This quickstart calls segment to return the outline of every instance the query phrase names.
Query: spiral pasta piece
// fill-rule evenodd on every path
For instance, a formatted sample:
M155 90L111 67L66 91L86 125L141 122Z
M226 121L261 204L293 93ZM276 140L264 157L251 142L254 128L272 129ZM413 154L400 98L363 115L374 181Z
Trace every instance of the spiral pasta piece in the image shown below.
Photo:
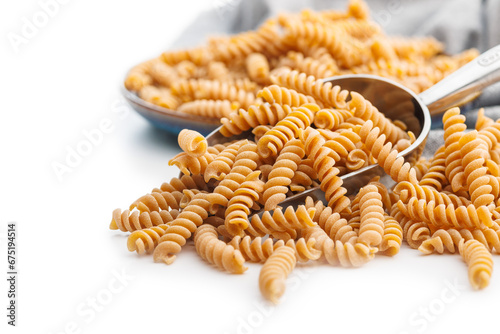
M392 179L397 182L410 181L417 184L416 173L409 163L404 161L404 157L397 157L398 153L397 151L392 149L392 144L388 141L385 145L386 140L386 136L380 133L380 129L374 126L372 121L368 120L359 130L359 133L361 140L377 161L377 162Z
M249 142L246 140L238 141L224 148L206 168L204 174L205 183L206 181L207 183L210 179L223 180L230 171L236 159L236 157L241 146L245 145Z
M202 155L198 157L194 157L185 152L181 152L175 156L168 162L169 166L175 166L179 168L184 175L195 175L204 174L205 170L210 163L215 159L215 155L209 152L207 152Z
M166 64L171 65L175 65L187 60L199 66L209 63L212 59L212 55L209 50L205 47L195 47L197 48L179 50L175 51L170 51L162 53L161 58Z
M193 157L200 157L206 153L208 145L207 141L203 135L196 131L187 129L182 129L178 136L178 143L181 149L189 155Z
M445 151L445 146L443 145L436 151L431 163L427 171L422 177L419 182L420 185L430 186L435 188L436 190L441 191L448 183L446 176L446 171L445 158L446 160Z
M493 202L494 198L491 185L489 185L490 179L487 175L488 168L484 165L489 155L487 145L482 139L478 138L478 134L476 130L474 130L464 135L459 139L460 152L462 156L462 166L464 170L464 176L466 180L467 189L471 197L471 201L476 208L484 205L488 205Z
M141 63L133 67L129 72L125 80L125 86L128 90L135 91L140 91L144 87L149 86L153 83L149 72L153 64L157 62L156 58L148 61Z
M316 260L320 258L322 254L321 250L315 249L316 240L313 238L309 238L306 240L305 238L301 238L296 241L290 239L286 242L285 246L289 247L295 250L295 254L298 262L306 262L310 260Z
M351 92L352 99L348 104L348 109L352 111L353 115L366 121L370 120L373 122L373 126L379 128L381 134L385 134L386 143L389 142L395 145L399 140L408 138L408 135L400 128L392 123L392 121L385 117L380 111L361 95L356 92Z
M443 122L445 146L445 168L446 166L445 174L454 192L465 189L465 184L466 182L463 170L459 141L463 134L463 132L466 128L464 115L460 115L460 108L451 108L444 113L443 118Z
M469 281L474 289L482 289L488 286L490 281L493 269L493 261L491 255L483 244L476 240L470 240L466 242L462 240L459 245L459 251L468 266Z
M384 213L384 234L381 243L379 247L379 253L385 255L392 256L396 255L399 251L403 238L403 231L399 223L392 217Z
M197 99L220 100L227 100L239 103L243 108L247 108L255 102L255 95L252 93L240 88L238 88L231 83L204 79L190 79L186 80L180 80L174 83L171 87L172 94L186 101L191 101Z
M382 204L382 198L378 191L377 187L374 185L368 185L360 189L359 195L360 215L360 222L358 242L362 243L371 248L379 246L384 235L384 210Z
M467 205L471 204L471 201L466 198L450 193L444 191L440 192L434 188L427 186L423 185L423 186L406 181L401 181L403 182L398 183L394 189L394 193L399 194L399 199L405 203L407 203L411 198L422 199L427 202L434 201L436 205L443 204L447 205L452 204L456 206Z
M292 68L308 75L313 76L318 79L330 77L338 73L339 73L339 69L334 59L329 55L320 59L315 58L311 57L305 57L303 53L292 51L288 51L286 59L289 62L285 63Z
M447 205L443 204L436 205L434 201L427 202L426 200L414 198L411 198L405 206L402 201L398 201L398 206L405 215L413 220L425 222L439 228L451 227L462 228L475 228L484 229L487 227L491 227L493 223L492 218L492 214L486 206L476 208L471 204L467 206L463 205L456 207L452 204Z
M221 134L227 137L230 137L241 133L259 125L274 125L288 115L293 109L287 105L281 105L278 103L273 103L269 104L254 105L249 107L248 110L241 109L237 112L233 112L226 118L222 118L221 121L222 126L220 130Z
M166 224L172 221L178 216L179 212L178 210L170 210L172 211L165 210L148 212L144 212L124 210L123 212L119 209L114 209L112 216L112 220L109 226L110 230L115 230L119 229L123 232L131 232L144 229L163 224Z
M306 209L304 205L299 205L295 211L291 205L284 210L279 207L274 210L272 215L268 210L264 212L261 219L258 215L253 215L250 223L245 233L253 237L262 237L268 234L271 235L280 236L284 241L288 241L288 239L294 239L297 235L297 230L309 227L310 226L314 226L315 224L312 220L315 211L314 208Z
M142 255L147 253L149 254L153 252L158 243L160 238L164 235L170 224L161 224L159 225L132 232L129 236L127 240L127 247L130 252L136 251L138 254Z
M269 64L267 58L263 54L259 53L253 53L248 55L246 59L246 69L250 78L251 79L259 83L267 83L269 75Z
M272 238L268 238L263 241L262 237L257 237L253 239L249 236L242 237L240 236L236 236L228 243L236 249L238 249L246 260L252 262L257 262L264 263L276 249L285 245L284 240L277 240L275 243Z
M221 269L233 274L241 274L248 269L244 265L245 259L239 250L218 239L218 233L216 228L209 224L203 224L198 227L194 235L194 242L197 253L206 261Z
M140 89L138 94L140 98L146 101L168 109L175 109L181 104L181 100L171 93L170 89L162 87L157 87L151 85L147 86L144 86Z
M344 267L358 267L372 260L376 251L376 248L371 248L362 243L358 243L355 239L350 242L343 243L339 240L335 241L331 239L321 227L318 226L309 228L304 231L304 237L311 238L316 240L316 248L321 251L328 263L332 265L340 265Z
M206 199L208 194L200 193L195 196L187 207L178 215L176 219L171 222L164 235L159 239L158 244L154 250L153 256L156 263L162 261L167 264L175 262L176 254L180 252L187 239L195 232L197 227L201 225L208 216L209 201Z
M276 160L268 176L267 181L264 186L263 198L265 205L264 209L267 211L275 209L279 203L285 199L288 191L288 187L292 182L292 180L305 154L303 143L297 139L287 141Z
M218 100L201 99L193 101L187 102L180 105L177 109L179 112L183 112L189 114L208 117L218 118L227 117L233 112L234 112L240 108L240 103L227 100Z
M252 207L253 207L255 202L259 200L259 194L262 193L264 186L263 182L259 180L260 171L254 171L247 176L239 188L234 192L234 196L229 200L225 214L225 225L228 232L235 236L238 235L242 235L244 229L248 227L249 223L248 216Z
M221 182L217 186L213 191L213 193L207 195L211 205L210 212L216 212L218 206L227 207L228 203L233 197L235 192L252 172L258 169L261 163L261 159L257 153L257 145L252 142L247 142L240 147L236 156L235 161L231 170Z
M323 129L336 130L340 124L344 123L348 119L353 116L352 111L345 109L337 109L329 108L327 109L323 109L317 112L314 119L314 125L318 128Z
M196 189L206 191L208 191L208 186L201 175L183 175L179 178L172 178L170 182L164 182L159 188L155 188L150 192L152 193L142 196L131 204L129 209L132 210L136 208L141 212L147 212L173 209L179 209L179 203L183 195L182 191L186 189Z
M334 166L336 161L340 160L340 155L336 152L324 145L326 142L319 134L317 130L309 127L301 135L301 139L304 144L306 155L313 160L315 170L321 183L320 185L321 189L325 192L325 196L329 206L333 208L335 212L341 212L347 208L350 202L348 198L344 196L347 191L346 189L342 187L342 180L337 176L339 173L339 169Z
M313 180L317 180L317 174L313 167L314 163L312 159L307 158L302 160L298 166L297 170L291 181L290 188L291 192L299 192L303 191L309 187L313 185Z
M262 294L265 298L276 304L278 303L279 299L284 293L286 288L285 283L286 279L295 266L297 261L294 248L283 246L275 250L269 257L264 264L260 272L259 279L259 287Z
M276 85L271 85L264 88L257 93L257 97L261 98L265 101L272 104L277 103L281 105L287 105L293 107L299 107L305 104L310 103L317 103L311 96L307 96L296 91L292 89L290 89Z
M331 107L339 109L346 109L347 105L346 100L349 94L349 92L340 88L340 86L334 86L329 82L324 82L312 76L308 76L304 73L296 71L283 70L275 76L271 77L271 81L277 85L279 85L313 97L316 101L321 102L327 107Z
M309 127L313 120L315 112L321 109L319 106L315 104L308 103L296 108L292 108L292 112L280 121L259 140L257 144L259 154L264 158L278 155L286 143L287 142L299 137L299 132L301 128L303 130Z

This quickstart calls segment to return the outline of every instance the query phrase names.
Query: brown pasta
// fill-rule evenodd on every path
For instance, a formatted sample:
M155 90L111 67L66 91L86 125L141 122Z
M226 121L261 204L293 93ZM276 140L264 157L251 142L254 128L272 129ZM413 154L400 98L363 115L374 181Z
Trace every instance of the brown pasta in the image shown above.
M248 269L244 265L245 260L240 251L218 239L218 233L215 227L208 224L204 224L198 227L194 235L194 243L198 254L205 260L210 263L215 265L219 268L234 274L241 274Z
M285 283L286 279L296 265L297 260L295 255L295 251L292 247L284 246L279 248L273 252L264 264L260 272L259 279L259 285L262 295L267 299L276 304L285 291Z

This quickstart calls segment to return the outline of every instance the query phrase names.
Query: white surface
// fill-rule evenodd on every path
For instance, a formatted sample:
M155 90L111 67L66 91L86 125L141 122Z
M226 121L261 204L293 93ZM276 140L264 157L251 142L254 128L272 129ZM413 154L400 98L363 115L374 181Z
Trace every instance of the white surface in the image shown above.
M7 222L17 221L19 230L18 328L6 327L6 279L0 279L1 328L8 328L8 333L147 333L156 330L175 333L194 332L214 333L329 332L442 333L488 330L496 328L500 289L500 276L495 273L489 287L483 291L472 291L468 283L466 266L458 255L423 256L405 246L395 258L379 257L360 269L335 268L324 265L295 271L280 306L272 307L261 299L257 283L260 265L252 265L244 275L231 276L206 265L196 255L191 245L184 249L172 266L153 263L151 256L141 257L126 250L126 235L108 230L112 210L117 207L126 208L134 199L179 173L166 163L178 150L174 138L151 128L145 121L133 112L124 114L115 105L121 101L117 88L126 71L131 65L160 53L201 9L211 7L212 2L194 1L75 1L61 6L58 13L16 54L6 38L8 32L20 32L23 17L30 17L41 9L35 0L18 2L5 1L0 4L0 18L2 33L0 144L2 149L0 170L1 233L5 233ZM115 126L81 163L59 181L51 166L54 161L64 163L68 146L74 149L85 137L82 132L94 129L107 117ZM111 296L108 303L94 313L87 304L92 298ZM124 286L116 281L113 271L124 271L133 278ZM2 278L6 271L6 243L2 238L0 249ZM426 320L417 313L429 306L435 312ZM454 294L447 286L455 282L462 287Z

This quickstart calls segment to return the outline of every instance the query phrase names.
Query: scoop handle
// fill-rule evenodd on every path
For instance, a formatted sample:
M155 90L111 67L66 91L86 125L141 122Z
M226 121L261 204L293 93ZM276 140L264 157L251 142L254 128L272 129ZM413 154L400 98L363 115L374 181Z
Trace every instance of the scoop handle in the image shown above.
M495 83L500 81L500 45L497 45L479 56L423 92L419 94L420 99L428 108L432 116L441 114L448 109L455 106L463 104L479 94L482 89Z

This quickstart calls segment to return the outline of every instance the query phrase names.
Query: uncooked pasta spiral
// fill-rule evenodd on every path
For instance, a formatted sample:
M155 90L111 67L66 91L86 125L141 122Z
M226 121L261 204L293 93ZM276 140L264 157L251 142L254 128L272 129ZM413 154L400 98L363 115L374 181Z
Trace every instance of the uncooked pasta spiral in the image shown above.
M304 143L306 155L313 160L315 170L321 183L321 189L325 192L325 196L329 206L333 208L335 212L341 212L347 208L350 202L348 198L344 196L347 191L346 189L342 187L342 180L337 176L339 173L339 169L334 166L337 159L337 161L341 158L337 153L330 148L324 146L326 141L319 135L318 131L310 127L308 127L301 135L301 139ZM331 155L337 155L336 159L332 158Z
M397 151L392 149L392 145L389 141L384 145L386 138L384 134L382 134L379 128L374 126L372 121L368 120L359 130L359 133L361 140L373 155L377 162L392 179L397 182L408 181L412 181L412 183L417 183L416 174L415 170L412 169L410 164L404 161L404 157L397 157L398 153Z
M370 261L374 256L376 249L372 249L364 244L355 241L343 243L339 240L335 241L331 239L321 227L317 226L309 228L304 231L304 237L308 238L312 238L316 240L316 248L322 251L323 254L328 263L332 265L337 265L339 264L344 267L352 267L350 266L358 267Z
M482 289L488 286L490 281L493 269L493 260L490 253L483 244L476 240L470 240L465 242L462 240L459 245L459 251L468 266L469 281L474 289Z
M411 198L422 199L427 202L434 201L436 205L443 204L447 205L452 204L456 206L467 205L471 203L468 199L454 194L445 192L446 191L439 192L434 188L427 186L423 186L413 183L407 181L403 181L398 183L394 189L394 193L398 194L399 198L402 202L407 203Z
M147 212L173 209L179 209L179 203L183 195L182 191L186 189L197 189L199 190L208 191L208 186L201 175L184 175L180 178L172 178L170 182L164 182L159 188L155 188L150 192L152 193L142 196L131 204L129 209L132 210L136 208L141 212Z
M207 152L202 155L198 157L194 157L185 152L181 152L175 156L168 162L169 166L174 166L174 165L180 169L180 171L186 175L195 175L204 174L206 167L215 159L215 155L209 152Z
M431 163L426 173L422 177L419 182L420 185L424 185L433 187L440 192L448 183L445 171L446 171L445 160L446 159L445 152L445 146L443 145L436 151Z
M207 64L211 61L212 57L211 53L207 47L196 47L196 48L165 52L161 56L162 60L167 64L171 65L175 65L183 61L187 60L193 63L198 66Z
M230 172L233 165L235 161L238 151L241 146L245 145L249 142L245 140L243 141L238 141L224 148L222 152L217 155L213 161L209 164L205 170L204 175L205 182L207 182L211 179L222 180Z
M340 124L344 123L346 120L353 116L352 111L345 109L336 109L330 108L328 109L322 109L316 113L314 121L314 125L318 128L325 129L336 130Z
M248 108L248 110L243 109L239 109L239 111L231 113L227 118L222 118L221 121L222 126L220 129L221 134L227 137L230 137L241 133L259 125L274 125L279 121L286 117L293 109L287 105L281 105L278 103L273 103L271 104L265 103L260 105L254 105Z
M138 94L140 98L146 101L160 106L169 109L175 109L181 104L181 100L172 94L170 89L162 87L156 87L151 85L149 86L145 86L140 89Z
M257 144L259 154L263 157L276 156L281 151L285 144L287 142L299 137L299 133L300 129L304 130L313 122L314 115L320 108L317 104L308 103L296 108L292 108L292 112L280 121L259 140Z
M321 212L318 218L318 224L333 241L341 241L344 245L344 243L353 242L358 237L358 233L354 231L353 226L349 224L347 220L341 217L339 213L335 212L329 207L325 207Z
M435 201L427 201L423 199L411 198L405 206L402 201L398 201L397 205L406 216L414 220L431 224L439 228L453 227L460 228L476 228L483 229L487 227L491 227L493 223L492 218L492 214L486 206L475 208L473 204L467 206L463 205L456 207L452 204L447 205L443 204L436 205Z
M291 183L297 169L305 154L303 143L297 139L287 141L276 160L267 178L267 181L264 186L263 200L265 204L264 209L267 211L275 209L279 203L285 199L288 191L288 187Z
M130 252L136 251L140 255L152 253L157 245L160 239L165 233L169 226L169 224L162 224L157 226L135 231L130 234L127 240L127 247Z
M362 168L368 166L368 156L364 150L360 149L355 149L348 153L346 162L346 166L349 171L354 171Z
M178 216L179 212L178 210L170 210L172 211L165 210L148 212L144 212L124 210L123 212L119 209L114 209L112 216L112 220L109 226L110 229L115 230L119 229L124 232L131 232L171 222Z
M180 105L177 109L179 112L183 112L189 114L201 116L217 118L228 117L232 112L236 111L240 107L240 103L227 100L214 100L201 99L193 101L187 102Z
M306 240L305 238L301 238L296 241L290 239L286 242L285 246L289 247L295 250L295 254L298 262L306 262L310 260L316 260L320 258L322 254L321 250L315 248L316 240L313 238L309 238Z
M492 187L489 183L491 178L486 175L488 169L485 165L486 159L489 157L487 144L480 138L478 138L478 132L473 130L461 137L459 141L460 151L462 158L462 164L468 192L470 193L471 201L476 208L484 205L488 205L493 202L494 196L492 193Z
M180 79L176 71L173 67L166 64L160 59L156 59L152 64L148 72L155 83L166 87L170 87L172 83Z
M303 73L313 76L318 79L330 77L338 73L339 71L338 67L334 59L328 54L329 58L317 59L310 57L305 57L302 53L293 51L289 51L286 58L289 62L289 66Z
M378 253L383 254L390 256L396 255L399 251L403 238L403 231L399 223L392 217L390 215L384 214L384 233L381 244L380 244Z
M269 75L269 64L267 58L263 54L259 53L253 53L248 55L246 59L246 69L250 78L250 79L263 84L267 83Z
M433 233L431 237L423 242L419 247L418 250L425 254L430 254L434 252L441 254L444 253L445 249L454 254L461 240L469 240L474 239L470 230L466 229L461 229L459 230L451 228L452 229L439 229Z
M158 244L154 251L153 255L155 262L163 261L167 264L172 264L175 260L176 254L181 251L181 247L185 244L187 239L195 232L196 228L202 224L204 219L208 218L208 213L209 203L207 199L207 194L203 193L198 193L193 199L187 207L178 215L176 219L171 222L165 233L160 239Z
M130 210L137 208L141 213L146 212L151 212L164 210L175 209L179 209L179 204L183 196L182 192L177 190L173 190L175 191L154 192L145 195L141 197L132 203L130 207Z
M379 246L384 235L384 210L382 204L382 198L378 191L377 187L370 184L360 189L359 193L360 219L359 236L357 241L366 245L371 248Z
M313 167L314 164L313 160L308 158L309 159L303 159L298 166L297 170L291 181L290 188L291 192L299 192L303 191L309 187L313 185L313 180L317 180L317 174Z
M221 182L217 186L213 191L213 193L207 195L211 206L211 212L216 212L218 206L226 207L236 191L245 180L247 176L257 169L261 163L261 160L257 152L257 145L252 142L247 142L240 147L236 156L235 161L231 170Z
M126 88L132 91L140 91L144 87L152 85L152 79L149 73L152 65L158 61L155 59L153 59L139 64L135 66L130 70L124 83Z
M292 71L282 70L274 76L270 78L275 84L292 89L300 93L312 96L315 100L323 103L327 107L331 107L339 109L345 109L347 106L346 100L350 92L341 89L338 85L334 86L329 82L324 82L312 76L308 76L304 73L301 73L297 71Z
M386 142L390 142L394 145L401 139L408 138L408 135L402 129L395 125L367 100L363 96L356 92L351 92L352 98L347 107L353 112L354 117L358 117L366 121L370 120L373 122L373 126L379 128L380 134L385 134Z
M297 235L297 230L316 225L312 220L314 213L314 208L306 209L304 205L299 205L296 211L290 206L283 211L283 209L279 207L274 210L272 216L269 211L265 211L261 218L257 215L253 215L250 223L245 233L253 237L262 237L268 234L277 236L278 234L285 241L291 238L294 239Z
M225 214L225 225L228 232L235 236L238 235L242 235L242 231L248 227L249 223L248 216L252 207L254 206L254 203L258 201L259 197L263 190L264 186L263 182L259 180L260 171L254 171L247 176L245 180L235 192L233 197L229 200Z
M255 95L252 93L236 87L230 83L203 79L190 79L188 80L182 80L178 81L171 86L172 94L187 101L191 101L195 99L223 100L227 100L239 103L242 107L247 108L255 102Z
M351 46L346 43L348 39L345 32L338 28L324 25L318 22L302 22L298 20L289 20L286 23L286 33L285 38L292 40L300 38L308 40L312 44L320 45L325 47L341 66L350 67L357 65L363 62L365 58L364 55L356 54L356 50Z
M297 261L294 248L283 246L275 250L266 261L261 269L259 277L259 287L262 294L265 298L276 304L285 291L285 280L294 268Z
M462 158L460 151L459 141L463 134L463 132L466 128L465 121L465 116L461 115L459 108L451 108L444 113L443 118L443 122L445 146L445 168L446 166L445 175L451 185L454 192L464 189L466 181L463 171Z
M178 143L181 149L189 155L193 157L199 157L205 154L207 151L208 144L207 141L203 135L196 131L187 129L182 129L178 136Z
M287 105L293 107L299 107L304 104L311 103L317 103L311 96L307 96L296 91L292 89L290 89L276 85L271 85L264 88L257 93L257 97L261 98L265 101L269 103L277 103L281 105Z
M194 242L197 252L203 259L219 268L219 269L227 271L234 274L241 274L248 269L244 266L245 259L239 250L218 239L218 233L216 228L209 224L203 224L198 227L194 235Z
M284 240L277 240L275 243L272 238L268 238L263 241L262 237L257 237L253 239L249 236L242 237L240 236L236 236L228 243L236 249L238 249L246 260L252 262L265 262L269 257L276 249L285 245Z

